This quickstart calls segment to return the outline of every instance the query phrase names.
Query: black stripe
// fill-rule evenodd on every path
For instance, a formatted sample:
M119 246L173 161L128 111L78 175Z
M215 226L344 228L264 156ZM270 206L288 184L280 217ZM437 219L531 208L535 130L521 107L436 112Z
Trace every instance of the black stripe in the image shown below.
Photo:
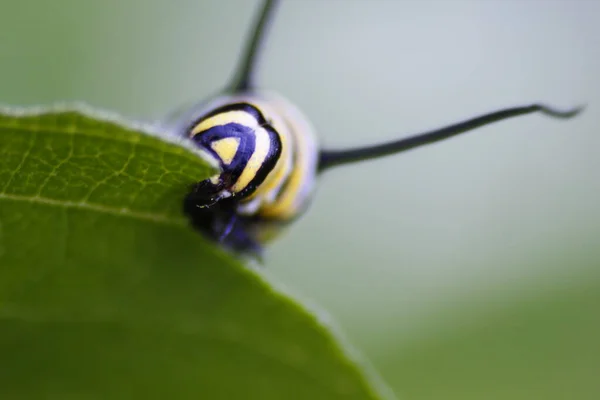
M224 125L218 125L198 134L192 138L193 141L221 161L220 164L224 174L221 175L228 179L225 183L226 187L232 186L239 178L255 150L256 141L254 129L247 126L235 123L231 123ZM239 138L239 145L231 164L224 164L218 155L211 147L212 142L226 138Z
M192 122L188 125L184 132L186 137L192 137L191 132L201 123L207 119L221 113L232 111L243 111L248 113L257 120L258 125L264 125L268 123L261 111L255 106L246 102L240 102L236 103L229 103L217 108L215 108L194 118ZM198 136L201 132L193 136Z
M248 128L252 132L240 135L240 144L232 162L227 167L227 171L230 175L228 185L234 185L238 180L255 151L256 141L256 135L252 129Z
M223 125L217 125L199 133L190 139L198 145L208 147L214 142L222 139L231 138L238 138L243 139L247 136L254 136L254 128L237 123L228 123Z
M289 125L286 120L286 124L290 133L291 138L290 142L292 147L291 158L291 170L282 185L274 201L278 203L285 192L289 183L291 179L292 173L298 168L299 168L297 164L299 159L299 151L301 151L296 135L299 133L294 131L290 125Z
M282 143L278 132L269 125L262 126L269 134L270 144L269 151L263 163L257 172L255 176L249 183L240 193L240 197L243 198L253 193L264 181L268 175L275 167L281 156L282 150Z

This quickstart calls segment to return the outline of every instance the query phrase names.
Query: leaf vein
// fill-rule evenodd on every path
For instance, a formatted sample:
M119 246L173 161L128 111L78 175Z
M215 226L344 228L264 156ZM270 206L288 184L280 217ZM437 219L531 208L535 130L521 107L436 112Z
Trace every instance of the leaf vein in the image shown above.
M178 217L148 212L143 212L132 210L126 207L120 208L106 206L101 204L97 204L80 201L76 202L53 199L37 196L26 196L3 193L0 193L0 200L4 200L17 201L49 205L66 208L77 209L83 209L111 215L130 217L136 219L145 220L170 225L181 226L185 225L185 219L182 217Z
M6 192L10 186L14 178L18 173L21 169L34 148L36 141L36 133L32 131L32 136L29 145L27 149L23 154L22 158L19 164L12 172L9 178L3 188L2 193Z
M52 166L47 163L46 164L50 166L52 170L46 177L40 186L39 190L37 195L41 197L44 190L51 178L55 175L59 168L71 160L74 154L74 135L71 135L69 142L69 153L64 159L59 161L57 164Z

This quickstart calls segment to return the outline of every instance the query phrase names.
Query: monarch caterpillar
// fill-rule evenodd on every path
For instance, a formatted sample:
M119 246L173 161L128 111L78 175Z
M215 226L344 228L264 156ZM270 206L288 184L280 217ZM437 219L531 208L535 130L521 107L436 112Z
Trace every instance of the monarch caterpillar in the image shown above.
M262 257L263 246L279 234L281 229L304 213L310 203L317 177L330 168L395 154L452 137L498 121L536 112L552 117L566 119L577 115L583 107L562 111L540 104L534 104L498 110L428 132L384 143L342 150L319 149L312 126L306 117L295 106L279 95L259 90L256 84L256 74L259 56L279 0L265 0L253 26L232 80L220 94L188 109L168 121L167 126L172 132L193 141L202 152L215 161L219 168L219 173L193 185L184 201L184 211L193 226L205 235L237 253Z

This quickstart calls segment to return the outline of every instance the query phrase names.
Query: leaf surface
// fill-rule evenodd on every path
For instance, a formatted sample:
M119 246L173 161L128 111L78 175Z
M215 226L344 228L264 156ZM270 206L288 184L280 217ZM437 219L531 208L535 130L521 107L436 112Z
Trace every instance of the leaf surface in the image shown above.
M0 118L0 398L93 399L107 398L306 399L380 399L380 389L355 362L333 334L304 308L272 288L263 278L190 229L181 212L182 199L190 184L210 176L212 170L191 147L137 126L75 109L34 113L4 113Z

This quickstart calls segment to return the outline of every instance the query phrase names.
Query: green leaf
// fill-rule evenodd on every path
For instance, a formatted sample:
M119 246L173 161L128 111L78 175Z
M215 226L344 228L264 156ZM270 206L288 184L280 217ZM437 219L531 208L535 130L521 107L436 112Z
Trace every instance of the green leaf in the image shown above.
M269 286L258 273L247 268L189 228L181 212L181 200L189 184L208 177L213 170L186 144L112 118L75 110L6 113L0 116L0 399L174 398L233 399L331 399L335 398L372 399L381 397L381 388L361 369L328 329L302 307Z

